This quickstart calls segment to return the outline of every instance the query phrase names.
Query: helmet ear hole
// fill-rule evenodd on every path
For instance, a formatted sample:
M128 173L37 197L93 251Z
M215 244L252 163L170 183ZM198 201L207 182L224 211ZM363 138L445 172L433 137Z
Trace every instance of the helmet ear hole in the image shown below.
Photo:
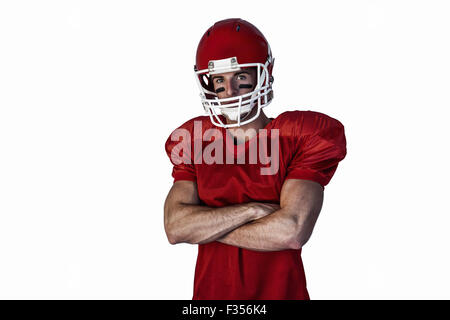
M204 83L208 88L209 85L209 80L207 76L205 75L203 75L202 79Z
M214 87L212 81L210 81L210 76L204 74L198 77L200 81L201 86L207 90L213 92Z

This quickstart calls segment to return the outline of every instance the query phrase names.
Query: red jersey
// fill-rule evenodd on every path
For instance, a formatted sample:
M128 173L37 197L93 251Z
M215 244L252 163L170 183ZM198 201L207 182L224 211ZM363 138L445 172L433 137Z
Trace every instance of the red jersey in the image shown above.
M180 127L186 135L183 139L190 139L191 153L183 156L184 164L174 159L173 154L177 154L181 140L175 139L171 134L166 143L166 151L174 165L172 174L174 181L189 180L197 183L199 200L205 205L211 207L219 207L248 202L261 202L280 203L281 188L286 179L302 179L315 181L323 186L327 185L335 172L339 162L346 156L346 143L344 127L339 121L319 112L307 111L291 111L282 113L265 127L268 138L278 129L278 141L279 166L274 174L261 175L261 168L270 166L270 164L255 163L248 160L249 146L256 140L262 139L259 134L238 146L226 144L229 135L227 129L215 127L206 115L189 120ZM198 245L198 254L195 274L193 299L207 300L212 299L222 300L233 299L239 300L252 299L278 300L309 299L301 256L301 250L261 251L248 250L215 241ZM209 164L199 160L201 155L211 142L201 141L208 129L215 129L222 133L224 151L233 151L234 165L226 162ZM237 158L244 153L246 160L238 163ZM215 136L216 141L220 141L221 137ZM266 149L270 149L269 141Z

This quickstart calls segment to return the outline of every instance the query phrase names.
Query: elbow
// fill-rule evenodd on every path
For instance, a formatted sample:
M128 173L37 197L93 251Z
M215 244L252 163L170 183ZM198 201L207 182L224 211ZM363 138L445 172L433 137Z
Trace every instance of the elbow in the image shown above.
M194 241L184 234L183 230L180 229L175 226L169 225L165 225L165 230L168 241L171 245L182 243L196 244L199 242Z
M175 236L171 233L166 230L166 234L168 241L171 245L174 245L178 243L178 242Z
M301 249L303 245L301 241L299 241L299 239L295 237L291 237L286 241L286 245L287 249L299 250Z
M172 232L166 232L167 237L168 241L171 245L173 245L181 243L194 244L198 244L207 243L207 241L205 241L195 240L188 237L183 237L176 233Z
M166 224L165 225L165 231L168 241L171 245L173 245L177 244L181 242L179 239L179 238L174 230L170 225Z
M287 237L286 241L286 245L289 249L300 250L308 241L313 231L314 223L306 222L299 221L299 219L294 219L290 224L289 230L290 231L286 232Z
M168 242L172 245L174 245L183 242L181 238L180 237L180 231L178 227L178 225L172 216L173 216L173 212L168 211L168 208L165 208L164 215L164 228Z
M286 232L283 232L283 236L281 240L281 247L285 248L286 249L292 249L297 250L301 249L302 245L301 241L300 240L299 234L296 229L297 228L291 227L290 230L286 230Z
M180 238L173 233L167 233L166 231L166 234L169 244L173 245L178 244L183 242L185 241L181 241Z
M300 226L295 219L288 219L286 225L285 223L285 228L281 234L283 235L280 240L281 240L281 247L288 249L298 250L302 248L303 243L300 241L301 237L300 238L301 232L301 228Z
M172 235L171 234L167 234L167 237L168 241L171 245L175 245L175 244L179 243L176 238Z
M178 238L179 238L176 231L176 225L174 225L173 217L174 213L171 209L171 204L170 206L169 195L164 204L164 228L165 232L168 242L172 245L174 245L180 242Z
M306 243L308 241L309 237L305 236L305 234L300 230L301 231L293 232L288 235L285 244L288 249L300 250Z

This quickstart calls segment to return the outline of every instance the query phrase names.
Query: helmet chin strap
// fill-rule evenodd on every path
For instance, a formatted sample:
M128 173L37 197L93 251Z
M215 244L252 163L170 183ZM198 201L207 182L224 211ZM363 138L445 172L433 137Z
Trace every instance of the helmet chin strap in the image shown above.
M253 108L243 116L241 114L241 118L240 120L241 122L246 120L253 110Z

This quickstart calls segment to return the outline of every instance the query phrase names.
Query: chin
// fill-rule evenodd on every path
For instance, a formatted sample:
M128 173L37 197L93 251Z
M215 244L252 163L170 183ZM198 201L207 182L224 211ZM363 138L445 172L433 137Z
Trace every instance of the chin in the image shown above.
M229 116L223 115L225 117L227 124L233 124L239 122L236 120L232 120L229 118L227 117Z

